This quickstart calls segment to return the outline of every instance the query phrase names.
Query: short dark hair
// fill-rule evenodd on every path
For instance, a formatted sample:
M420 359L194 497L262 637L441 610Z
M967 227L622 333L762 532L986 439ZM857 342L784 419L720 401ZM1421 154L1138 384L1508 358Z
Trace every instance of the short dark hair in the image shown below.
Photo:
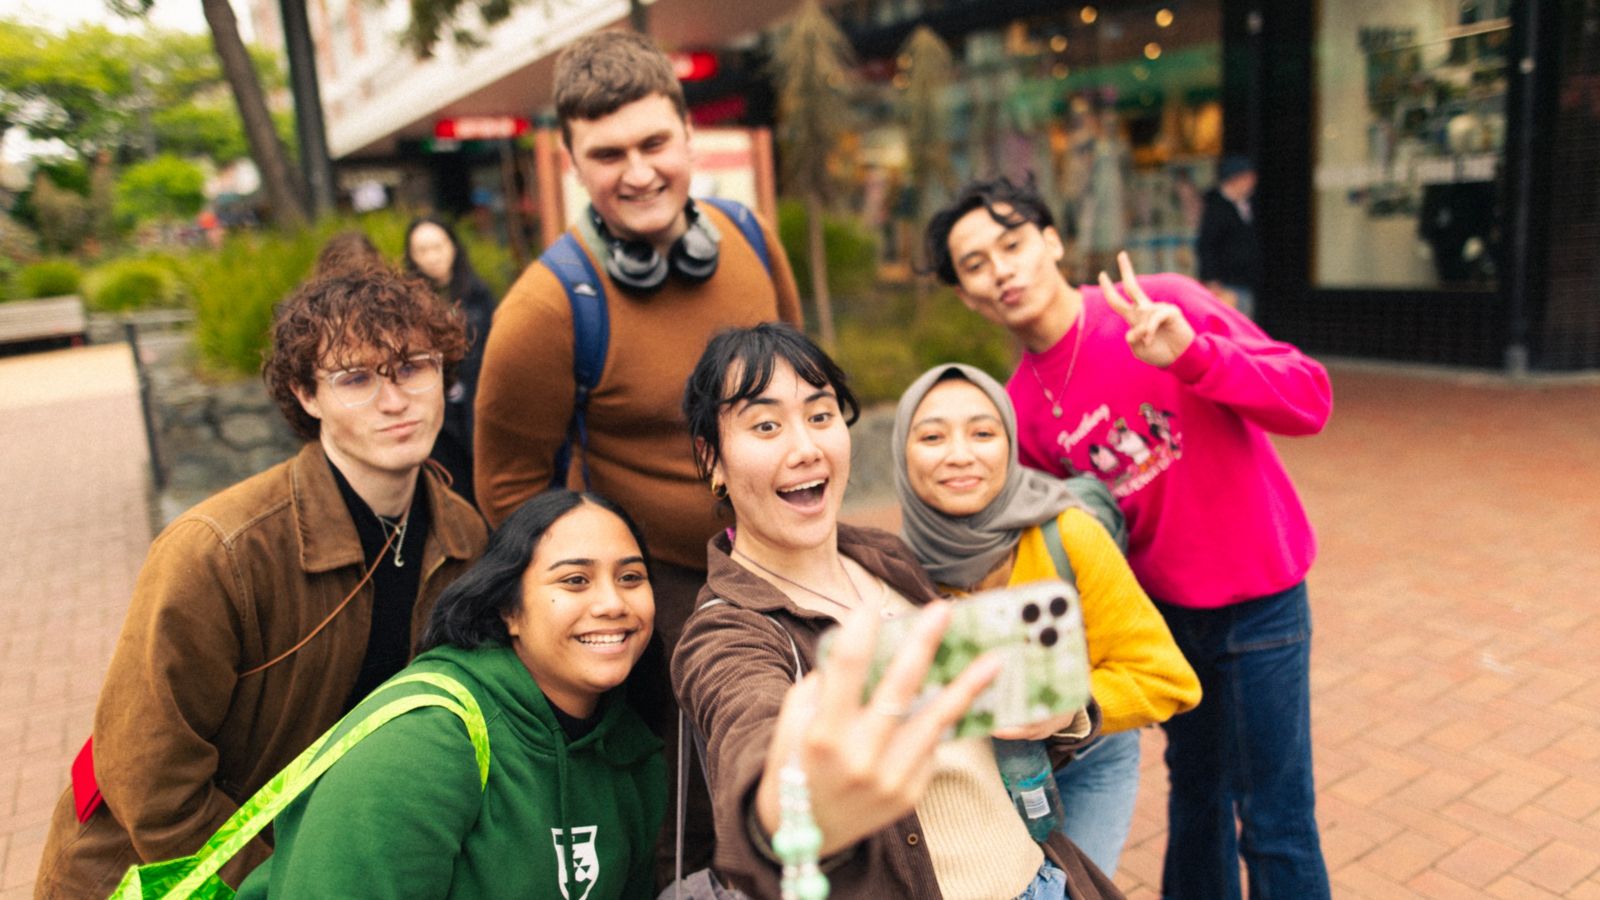
M548 490L522 503L490 537L482 556L472 567L444 590L434 605L417 646L418 653L446 645L469 650L487 646L506 646L512 642L504 617L518 613L523 602L522 580L544 535L556 522L581 505L590 504L618 516L636 541L648 571L652 565L647 545L639 527L622 507L599 494L561 489ZM657 630L625 683L629 699L656 734L662 734L669 701L664 645Z
M662 95L672 103L680 118L686 120L688 113L685 97L670 60L649 38L632 31L609 30L590 33L568 44L557 57L553 81L555 106L564 144L571 149L571 120L595 120L611 114L626 105L653 95Z
M728 406L759 396L770 384L777 361L785 360L802 380L816 387L833 389L848 426L859 418L860 405L849 387L847 377L830 356L796 328L783 322L768 322L751 327L724 330L711 339L687 381L682 407L692 440L703 441L705 450L693 453L700 478L707 479L721 456L720 412ZM737 369L739 383L730 385L729 374Z
M925 273L933 273L943 284L958 285L959 281L949 247L949 235L957 221L973 210L982 206L997 223L1011 229L1030 222L1041 230L1054 227L1054 220L1044 200L1037 192L1032 174L1019 184L1003 176L987 180L975 180L963 186L951 203L937 211L930 219L925 229L924 242L926 265ZM1007 212L998 211L997 206L1009 207Z
M342 368L350 361L341 355L367 348L379 352L387 365L398 365L417 352L437 352L443 359L445 389L453 385L467 345L463 320L425 281L380 266L336 272L307 281L275 309L271 346L264 354L262 373L269 392L293 430L305 441L318 440L321 422L303 409L294 389L313 395L317 389L316 367Z

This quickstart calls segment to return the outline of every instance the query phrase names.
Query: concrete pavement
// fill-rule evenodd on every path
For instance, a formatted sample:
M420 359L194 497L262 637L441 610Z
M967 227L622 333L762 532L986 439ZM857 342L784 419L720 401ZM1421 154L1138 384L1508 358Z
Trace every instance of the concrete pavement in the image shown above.
M1323 436L1278 442L1318 527L1322 554L1310 578L1315 624L1312 674L1319 814L1337 898L1600 898L1600 601L1600 383L1511 386L1494 379L1342 366L1335 368L1335 414ZM0 900L28 895L50 806L65 784L67 764L88 729L94 701L137 569L150 537L145 516L145 451L127 350L109 346L0 361L0 493L12 503L0 529L0 695ZM1135 900L1156 897L1164 838L1164 781L1159 730L1146 731L1142 796L1118 881ZM892 508L852 507L851 519L894 526Z

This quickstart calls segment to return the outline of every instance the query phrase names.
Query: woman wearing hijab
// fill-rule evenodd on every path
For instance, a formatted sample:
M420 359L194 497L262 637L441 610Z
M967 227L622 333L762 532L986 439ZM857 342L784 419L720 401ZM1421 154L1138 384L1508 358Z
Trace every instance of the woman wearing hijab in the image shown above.
M959 363L936 366L917 379L899 400L893 440L897 489L903 512L903 536L934 580L955 594L1058 578L1077 582L1091 664L1091 690L1103 714L1102 734L1056 774L1065 812L1063 830L1106 874L1114 873L1131 821L1139 780L1139 729L1193 708L1200 700L1199 680L1177 647L1161 616L1136 580L1112 537L1079 502L1065 481L1019 465L1015 415L1003 386L982 371ZM1073 571L1059 573L1046 542L1053 531Z
M452 475L452 487L476 506L473 481L473 411L477 384L495 305L494 297L471 263L466 250L452 229L440 219L429 216L413 220L406 232L404 266L406 271L422 274L452 302L458 304L465 321L469 345L459 369L457 387L447 398L445 423L437 440L433 456Z

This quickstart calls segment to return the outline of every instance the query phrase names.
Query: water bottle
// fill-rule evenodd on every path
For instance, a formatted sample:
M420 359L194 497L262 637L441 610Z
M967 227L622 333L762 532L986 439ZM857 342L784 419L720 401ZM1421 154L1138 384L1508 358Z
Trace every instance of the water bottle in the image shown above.
M1062 804L1047 750L1045 741L1020 741L992 739L997 764L1013 804L1034 840L1044 842L1063 822Z

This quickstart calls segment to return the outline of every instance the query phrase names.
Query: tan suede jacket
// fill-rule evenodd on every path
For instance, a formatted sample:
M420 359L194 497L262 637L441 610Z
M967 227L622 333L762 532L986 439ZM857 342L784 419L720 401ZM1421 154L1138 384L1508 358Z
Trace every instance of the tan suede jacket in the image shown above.
M672 658L673 685L680 704L703 740L716 829L715 871L727 883L757 898L778 897L780 870L756 847L748 826L749 813L783 697L795 680L791 635L806 672L816 665L819 636L836 621L831 617L795 606L784 594L731 559L729 538L723 533L708 544L708 581ZM939 898L941 894L919 820L914 812L888 828L869 837L827 868L834 898ZM838 548L919 606L937 598L936 590L908 547L889 533L840 524L838 530ZM1057 832L1043 848L1046 856L1067 874L1069 895L1077 900L1123 896L1068 840ZM1099 732L1099 711L1091 702L1092 730L1079 740L1052 739L1050 751L1058 767ZM704 605L715 597L725 603Z
M290 649L321 622L357 584L364 571L363 549L322 448L313 441L293 458L221 492L181 516L155 539L140 573L98 704L93 727L95 765L104 803L83 826L76 821L70 787L54 812L35 890L38 899L106 897L129 865L191 855L250 796L339 718L357 676L369 637L372 590L370 583L327 627L295 654L257 675L238 676ZM433 521L421 562L422 579L412 618L413 641L418 637L440 592L476 559L486 542L486 527L478 513L429 472L424 478ZM268 842L258 838L222 870L225 881L235 886L271 852Z

